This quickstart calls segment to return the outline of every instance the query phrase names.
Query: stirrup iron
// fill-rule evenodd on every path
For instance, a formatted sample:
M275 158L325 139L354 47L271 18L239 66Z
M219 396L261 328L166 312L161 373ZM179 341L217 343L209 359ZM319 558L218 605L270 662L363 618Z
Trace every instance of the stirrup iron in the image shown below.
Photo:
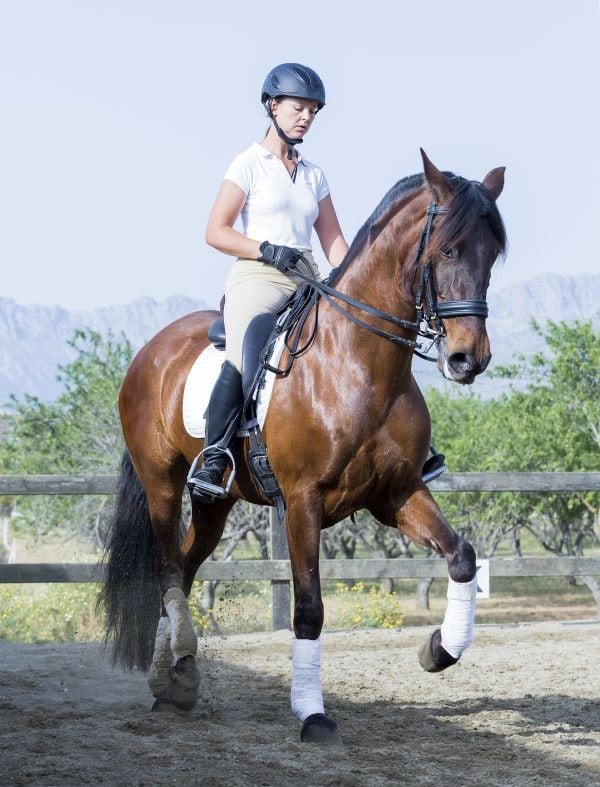
M200 490L213 498L224 499L228 497L236 475L236 465L234 457L231 451L227 448L212 445L205 448L195 457L188 473L186 482L189 488L191 484L196 489ZM209 449L213 452L217 451L226 455L232 468L230 475L225 486L221 487L193 477L199 462L204 453Z
M440 476L448 470L448 469L445 463L445 455L437 452L433 446L430 447L432 454L426 461L423 467L422 478L423 482L427 484Z

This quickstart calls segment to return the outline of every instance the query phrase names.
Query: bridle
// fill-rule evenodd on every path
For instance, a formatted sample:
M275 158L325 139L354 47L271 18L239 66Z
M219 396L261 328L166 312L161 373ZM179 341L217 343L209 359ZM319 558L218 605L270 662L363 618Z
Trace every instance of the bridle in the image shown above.
M306 292L290 309L279 329L288 331L287 347L290 357L290 369L294 358L303 353L312 343L315 337L318 318L318 305L320 297L354 323L393 343L410 349L414 354L427 361L436 362L438 357L428 355L431 349L437 346L445 334L442 319L470 316L487 318L489 311L486 300L476 299L438 302L435 287L432 265L426 254L435 216L447 212L448 208L432 202L428 206L426 220L413 263L413 268L420 271L420 278L415 300L418 322L407 321L355 299L333 288L325 281L318 281L296 269L293 273L305 282ZM426 347L417 341L390 333L366 322L342 306L338 300L363 312L400 328L413 332L431 343ZM300 347L300 335L313 306L315 306L313 328L307 341Z
M482 299L473 299L438 302L435 287L431 261L426 257L420 266L420 279L416 297L416 307L419 326L417 330L419 336L433 340L426 352L430 350L433 345L437 345L445 333L442 319L471 316L487 318L489 313L487 301ZM417 267L427 249L435 215L446 213L447 208L431 202L428 207L426 223L423 230L413 265ZM436 361L435 357L430 357L414 348L415 355L430 361Z

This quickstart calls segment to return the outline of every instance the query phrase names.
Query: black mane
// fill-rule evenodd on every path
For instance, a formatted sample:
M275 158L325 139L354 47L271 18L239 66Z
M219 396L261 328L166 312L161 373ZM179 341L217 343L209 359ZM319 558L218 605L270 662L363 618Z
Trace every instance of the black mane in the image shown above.
M480 182L467 180L450 172L443 172L452 187L452 195L447 205L448 210L436 227L432 240L431 252L435 255L441 249L454 246L470 233L481 216L485 215L498 245L501 255L505 253L507 241L504 225L496 204L489 196ZM358 231L341 264L334 269L327 280L333 287L352 261L363 248L377 223L391 206L402 197L424 185L424 177L422 173L405 177L399 181L387 192L371 215Z
M351 261L363 247L369 236L373 227L391 205L404 195L423 186L423 173L405 177L392 186L382 199L373 212L358 231L341 264L334 269L327 280L332 287L338 280L347 268Z

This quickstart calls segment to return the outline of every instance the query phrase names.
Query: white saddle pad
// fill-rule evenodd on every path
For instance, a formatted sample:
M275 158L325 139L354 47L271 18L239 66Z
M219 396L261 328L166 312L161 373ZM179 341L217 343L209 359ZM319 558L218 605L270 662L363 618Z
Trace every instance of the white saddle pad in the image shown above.
M183 419L186 430L193 437L204 438L205 432L205 420L204 416L213 388L225 359L225 352L216 349L212 343L200 354L191 369L186 382L183 398ZM276 375L268 370L265 380L265 385L258 391L257 408L257 416L260 428L264 425ZM280 359L284 346L284 336L280 335L277 340L270 360L271 364L276 365ZM247 435L247 431L239 430L237 434L243 436Z

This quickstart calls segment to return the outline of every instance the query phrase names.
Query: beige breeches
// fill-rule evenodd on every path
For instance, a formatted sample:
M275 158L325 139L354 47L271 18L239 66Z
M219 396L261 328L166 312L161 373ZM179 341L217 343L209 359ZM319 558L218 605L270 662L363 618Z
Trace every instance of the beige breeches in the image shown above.
M250 259L238 258L234 264L227 279L225 296L224 315L226 338L226 359L235 365L238 370L242 372L242 349L245 332L251 320L257 315L268 312L276 312L295 291L302 280L292 274L284 274L269 264ZM311 252L303 252L310 264L309 271L301 261L297 267L302 273L321 279L320 273Z

